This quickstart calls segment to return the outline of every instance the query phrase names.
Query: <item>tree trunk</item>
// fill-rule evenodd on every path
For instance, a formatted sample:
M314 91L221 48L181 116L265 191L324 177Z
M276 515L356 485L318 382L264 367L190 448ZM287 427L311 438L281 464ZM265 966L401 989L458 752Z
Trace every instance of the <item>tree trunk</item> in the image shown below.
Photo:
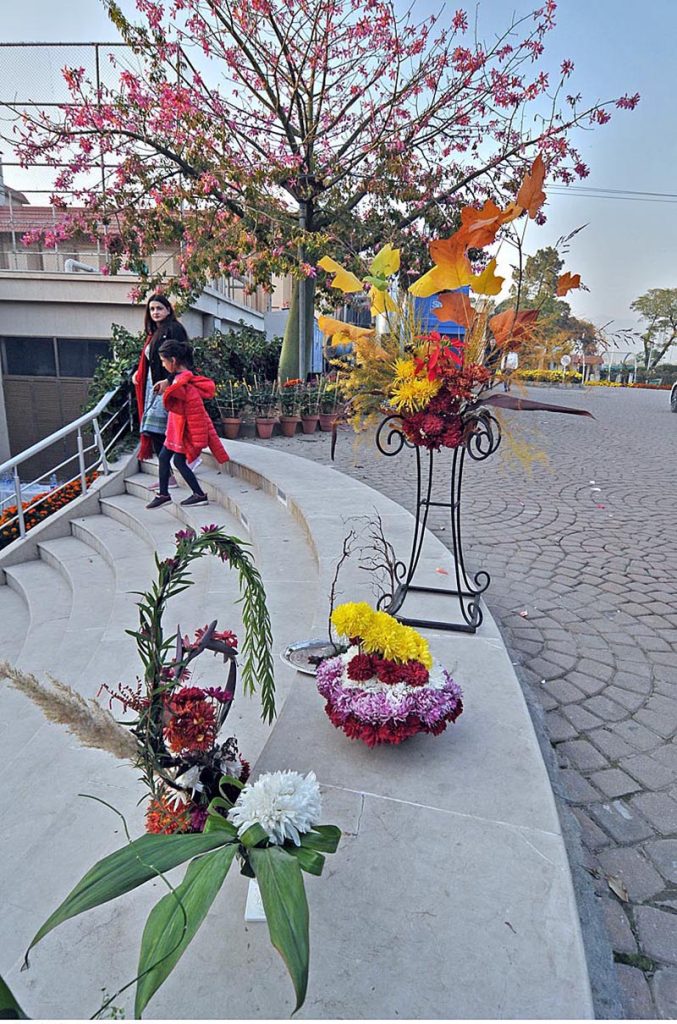
M279 361L278 376L281 382L299 377L299 282L296 278L293 285L292 298ZM305 366L308 372L311 362L314 328L314 318L313 314L314 306L315 280L310 276L306 281L306 336L304 340Z

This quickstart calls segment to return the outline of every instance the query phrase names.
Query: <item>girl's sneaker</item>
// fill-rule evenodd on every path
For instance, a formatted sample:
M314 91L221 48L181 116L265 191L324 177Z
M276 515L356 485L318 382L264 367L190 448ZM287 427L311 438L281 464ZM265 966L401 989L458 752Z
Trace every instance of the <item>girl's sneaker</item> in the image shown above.
M171 497L168 495L162 495L158 494L151 502L146 505L146 509L153 509L161 506L172 501Z
M179 503L183 506L187 506L208 505L209 500L206 494L196 494L194 493Z

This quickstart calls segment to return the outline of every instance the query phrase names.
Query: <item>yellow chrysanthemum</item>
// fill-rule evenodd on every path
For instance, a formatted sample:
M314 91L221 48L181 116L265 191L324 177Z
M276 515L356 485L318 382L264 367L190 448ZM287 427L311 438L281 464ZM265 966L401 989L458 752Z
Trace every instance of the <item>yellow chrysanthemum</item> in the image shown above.
M440 389L442 383L438 380L430 381L426 378L415 377L396 383L391 390L391 401L398 412L416 412L425 408Z
M416 376L416 371L414 361L411 359L407 359L397 358L395 365L395 377L397 381L402 381L411 379Z
M369 627L376 612L365 602L347 602L335 608L330 619L340 635L347 637L363 637L365 632Z
M402 664L413 660L419 661L428 668L432 667L432 658L427 641L412 627L401 624L392 616L385 612L375 610L365 602L348 602L337 607L332 614L332 623L340 634L347 637L360 637L364 651L368 653L377 653L386 658Z

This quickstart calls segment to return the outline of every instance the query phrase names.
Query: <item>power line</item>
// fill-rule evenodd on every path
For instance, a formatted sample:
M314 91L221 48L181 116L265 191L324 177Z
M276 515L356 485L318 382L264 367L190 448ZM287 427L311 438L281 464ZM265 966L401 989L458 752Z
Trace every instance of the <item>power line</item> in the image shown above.
M668 193L631 190L571 185L553 184L549 186L548 191L557 195L566 195L572 193L578 194L578 198L607 199L612 199L636 202L646 202L671 203L677 202L677 194Z

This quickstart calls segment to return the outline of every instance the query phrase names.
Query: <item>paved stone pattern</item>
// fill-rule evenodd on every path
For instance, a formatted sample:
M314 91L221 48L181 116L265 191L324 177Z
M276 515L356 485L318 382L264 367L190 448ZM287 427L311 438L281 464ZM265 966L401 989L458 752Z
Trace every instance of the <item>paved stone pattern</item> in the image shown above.
M595 418L524 412L502 414L510 432L493 458L477 466L466 459L463 518L466 562L473 570L486 569L493 579L486 599L502 630L518 674L541 703L561 770L561 783L581 827L587 863L607 923L627 1018L677 1018L677 416L669 412L669 392L596 389L577 390L537 389L531 397L590 410ZM349 431L340 431L335 466L377 488L412 511L415 495L414 454L405 450L393 459L380 455L369 437L357 445ZM265 442L330 465L329 434ZM449 527L440 511L431 513L431 528L444 541L449 541ZM539 457L526 466L519 460L526 443ZM440 474L436 498L444 501L444 473Z

